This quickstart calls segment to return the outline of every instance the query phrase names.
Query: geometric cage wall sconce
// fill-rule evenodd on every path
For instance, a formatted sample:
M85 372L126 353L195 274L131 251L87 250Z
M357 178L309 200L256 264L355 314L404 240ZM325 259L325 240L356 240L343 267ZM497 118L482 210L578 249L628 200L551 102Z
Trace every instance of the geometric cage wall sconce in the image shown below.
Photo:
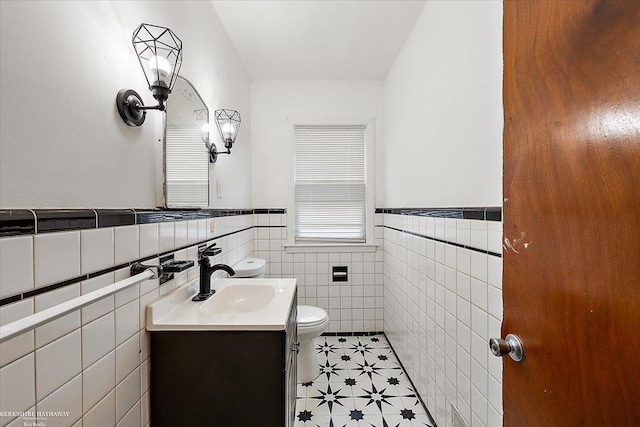
M140 126L145 122L146 110L165 110L165 103L175 84L182 62L182 42L169 28L148 24L142 24L133 32L132 43L138 57L139 62L153 96L159 104L152 106L145 106L139 94L131 89L122 89L117 93L116 103L120 116L128 126Z
M215 123L220 135L220 137L227 151L218 152L216 145L212 142L208 143L209 155L210 163L215 163L219 154L230 154L230 151L236 139L241 123L241 117L239 112L231 109L221 109L214 112Z

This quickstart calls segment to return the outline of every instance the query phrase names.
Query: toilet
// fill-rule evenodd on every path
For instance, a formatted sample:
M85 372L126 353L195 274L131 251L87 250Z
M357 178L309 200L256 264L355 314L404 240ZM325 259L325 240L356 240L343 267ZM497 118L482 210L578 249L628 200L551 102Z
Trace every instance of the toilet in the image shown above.
M299 349L297 361L297 383L305 383L313 381L320 374L314 340L320 336L327 328L329 321L326 311L319 307L303 305L297 305L297 339L299 343L298 348ZM229 278L257 278L265 276L266 266L266 260L258 258L248 258L239 262L232 267L237 273Z
M328 316L325 310L319 307L303 305L298 305L297 310L297 336L299 344L299 351L297 361L297 383L307 383L316 379L320 374L314 340L320 336L327 328L329 321Z
M266 262L264 259L256 258L247 258L232 266L235 272L235 276L230 276L230 278L258 278L265 277L266 266Z

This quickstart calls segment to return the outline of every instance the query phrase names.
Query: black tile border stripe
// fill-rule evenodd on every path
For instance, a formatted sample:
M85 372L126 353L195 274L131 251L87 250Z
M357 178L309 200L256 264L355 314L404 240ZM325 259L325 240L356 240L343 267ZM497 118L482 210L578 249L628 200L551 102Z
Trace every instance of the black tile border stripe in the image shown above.
M255 209L253 210L255 214L284 214L286 213L286 209L282 208L258 208L260 209Z
M39 209L35 210L21 209L0 210L0 237L46 233L51 232L79 230L132 225L203 219L255 214L286 214L287 210L283 208L259 208L255 209L206 209L184 210L162 209ZM376 208L374 213L381 213L457 219L468 219L492 221L502 221L502 207L470 207L468 208Z
M81 230L132 225L215 218L244 215L261 214L286 214L286 209L282 208L269 209L208 209L186 210L158 209L38 209L34 210L24 209L14 209L0 210L0 237L21 236L55 232Z
M160 253L148 256L126 263L125 263L102 270L79 276L22 293L0 299L0 307L12 303L65 287L125 268L129 267L134 264L140 262L144 262L167 255L175 253L202 243L217 240L232 235L250 230L254 227L247 227L242 229L217 236Z
M17 295L12 296L1 299L0 300L0 307L11 303L17 302L23 299L21 294L17 294Z
M403 233L435 241L474 251L477 252L501 258L502 256L501 254L486 250L479 249L468 245L463 245L458 243L436 238L405 230L403 230L388 226L384 225L380 225L376 226L386 228Z
M23 293L21 299L26 299L38 295L59 289L88 279L87 275L83 275L77 277L60 282L52 284L36 289Z
M168 222L184 220L192 220L214 218L243 215L249 215L254 213L254 209L212 209L190 210L144 210L134 209L136 218L136 224L142 224Z
M361 332L325 332L320 335L323 336L329 336L334 337L339 336L337 337L343 336L341 337L352 336L369 336L382 335L385 333L382 331L363 331Z
M440 218L463 219L469 219L491 221L502 221L502 207L466 207L464 208L375 208L375 214L392 214L431 217Z

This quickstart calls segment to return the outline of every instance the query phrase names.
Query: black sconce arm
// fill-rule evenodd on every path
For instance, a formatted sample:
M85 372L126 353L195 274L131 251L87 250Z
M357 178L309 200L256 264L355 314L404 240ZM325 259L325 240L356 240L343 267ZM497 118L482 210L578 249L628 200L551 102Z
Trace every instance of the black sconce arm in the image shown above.
M143 106L145 105L139 106L135 106L133 107L139 110L154 110L165 111L165 107L164 103L160 102L158 103L160 104L153 106Z

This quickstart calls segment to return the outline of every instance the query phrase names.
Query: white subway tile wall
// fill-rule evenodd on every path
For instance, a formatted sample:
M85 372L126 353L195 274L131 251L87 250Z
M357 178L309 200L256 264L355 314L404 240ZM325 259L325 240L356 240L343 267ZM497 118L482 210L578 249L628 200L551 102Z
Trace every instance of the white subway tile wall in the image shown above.
M35 391L35 369L34 354L31 353L20 359L0 368L0 395L3 402L3 407L16 408L11 411L25 411L34 406L36 400ZM7 423L13 420L13 417L0 416L0 422L3 426ZM6 412L3 408L0 412Z
M376 252L288 253L283 246L287 240L286 215L271 213L131 226L0 239L2 298L130 261L194 244L175 253L176 259L197 259L197 243L215 238L223 252L211 261L232 265L249 255L267 259L267 276L298 279L299 304L315 305L326 309L330 317L329 332L385 331L439 426L450 426L450 402L454 403L470 427L502 425L501 360L489 355L487 337L499 336L502 317L502 261L499 257L385 228L382 225L497 253L501 252L501 223L385 214L376 214ZM21 394L0 392L0 411L42 410L65 404L73 413L67 418L55 421L67 425L102 426L147 426L149 422L149 334L145 331L147 305L181 285L198 278L197 265L161 286L158 280L148 280L0 345L0 385L15 384L7 379L20 377ZM130 275L127 267L67 287L0 307L0 321L3 325L50 306L103 287ZM331 282L331 268L339 265L348 267L348 282ZM9 417L0 419L0 427L22 424L20 419ZM157 265L158 257L145 262Z
M34 332L33 330L0 344L0 366L4 366L26 355L34 350ZM30 315L34 313L34 299L27 299L29 300L20 301L6 306L0 307L0 325L5 325Z
M35 338L36 348L39 348L65 335L70 332L79 328L81 320L80 311L76 311L46 324L35 329ZM35 297L35 311L39 312L46 309L80 296L80 282L69 286L39 295Z
M80 231L73 231L67 232L44 234L34 236L34 258L35 288L39 287L75 277L80 275ZM2 256L7 256L3 251Z
M188 243L188 221L180 221L175 223L175 229L174 233L175 239L173 243L175 248L180 247L186 246Z
M49 418L46 425L85 426L147 426L149 422L149 335L146 331L146 306L157 298L198 277L197 264L190 269L175 275L174 279L160 286L158 280L148 280L40 327L0 345L0 411L70 411L69 417ZM252 215L235 216L157 224L148 224L0 239L0 263L2 271L0 297L12 296L45 285L70 279L116 265L190 244L195 245L175 253L176 259L197 259L197 243L213 238L224 252L211 259L213 263L233 264L253 254L253 248ZM0 307L0 323L4 325L51 306L104 287L129 276L128 267ZM0 426L23 426L21 417L1 417ZM145 262L156 265L160 259L154 258ZM232 232L237 233L222 237L218 236Z
M377 229L376 241L378 247L376 252L359 252L337 253L316 252L308 253L288 253L284 246L287 241L286 214L255 214L254 222L257 226L253 231L255 257L267 260L267 277L297 278L298 288L298 304L317 306L326 310L329 318L328 332L364 332L383 331L384 325L383 264L383 243L382 229ZM348 266L348 282L332 282L332 266Z
M139 226L136 225L115 227L114 231L115 255L115 265L120 265L120 264L138 259L140 254L138 240L139 242Z
M114 232L113 228L101 228L103 229L81 230L81 274L87 274L96 271L106 269L115 265L114 259Z
M376 214L376 222L390 228L384 228L384 331L439 426L451 426L450 402L455 405L470 427L494 427L502 424L502 368L501 359L490 355L487 341L490 336L500 336L500 326L502 319L502 261L499 257L401 232L391 228L420 234L491 252L501 253L501 222L448 219L388 214Z
M37 411L42 412L53 412L60 411L60 408L65 408L64 411L69 412L69 416L62 416L58 417L52 416L47 417L46 426L61 427L65 427L81 419L82 415L82 375L78 374L73 379L57 389L45 398L37 403Z
M0 239L0 281L3 285L0 289L0 299L9 295L28 291L34 288L33 262L33 236L27 236L25 237L15 237Z

